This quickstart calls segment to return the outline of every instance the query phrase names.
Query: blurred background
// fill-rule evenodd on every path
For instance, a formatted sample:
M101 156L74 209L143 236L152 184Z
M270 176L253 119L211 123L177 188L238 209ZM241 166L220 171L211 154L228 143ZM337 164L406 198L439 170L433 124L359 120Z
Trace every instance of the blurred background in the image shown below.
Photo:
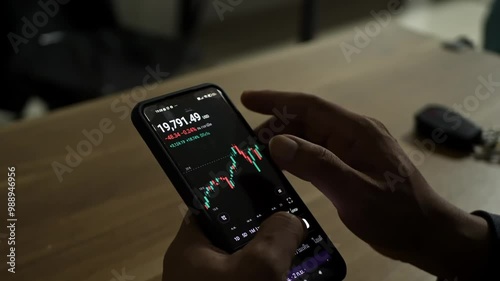
M0 127L22 119L37 118L57 109L118 92L143 84L144 75L160 66L159 80L167 80L180 75L234 61L245 57L296 44L304 44L336 33L372 19L370 12L387 9L388 0L359 0L343 1L321 0L310 1L306 0L121 0L4 0L4 24L7 48L3 57L3 64L6 69L4 99L0 104ZM432 35L443 41L465 38L479 50L484 49L485 28L492 4L492 0L407 0L400 3L401 12L396 17L396 22L412 30Z

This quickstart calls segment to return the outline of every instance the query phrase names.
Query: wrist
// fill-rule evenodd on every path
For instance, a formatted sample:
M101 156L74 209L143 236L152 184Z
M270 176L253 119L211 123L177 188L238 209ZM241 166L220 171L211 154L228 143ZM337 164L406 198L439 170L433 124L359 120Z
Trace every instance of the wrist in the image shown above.
M430 214L429 223L429 229L424 231L422 244L423 251L412 263L421 268L437 276L446 278L450 280L474 280L486 267L488 260L492 241L487 221L480 217L465 212L446 202L437 209L437 211Z
M457 217L457 227L451 235L449 240L450 244L446 245L444 249L448 251L448 257L450 260L448 277L458 277L459 281L473 280L477 280L478 278L486 268L489 261L491 240L489 228L487 221L482 218L465 212L460 210L461 214Z

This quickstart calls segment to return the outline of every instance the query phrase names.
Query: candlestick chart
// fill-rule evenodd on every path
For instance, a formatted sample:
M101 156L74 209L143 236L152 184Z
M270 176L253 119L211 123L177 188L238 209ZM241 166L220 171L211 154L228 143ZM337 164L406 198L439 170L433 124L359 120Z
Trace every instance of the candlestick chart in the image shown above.
M216 192L216 189L220 189L222 187L228 187L232 190L238 187L235 180L235 176L242 165L242 163L246 163L250 164L252 168L260 174L261 170L259 163L263 158L258 146L256 145L242 149L233 143L229 149L229 157L231 161L227 172L227 176L222 176L213 178L206 184L199 189L203 195L203 204L206 209L211 208L211 199Z

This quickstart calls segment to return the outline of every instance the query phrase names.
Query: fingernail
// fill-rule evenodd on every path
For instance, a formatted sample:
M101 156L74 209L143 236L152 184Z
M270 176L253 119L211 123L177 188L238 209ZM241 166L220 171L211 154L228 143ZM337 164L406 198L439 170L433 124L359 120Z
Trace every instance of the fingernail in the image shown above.
M278 158L282 161L291 161L295 156L296 152L298 148L298 144L292 139L285 136L280 135L271 139L270 144L269 143L271 153L274 158Z

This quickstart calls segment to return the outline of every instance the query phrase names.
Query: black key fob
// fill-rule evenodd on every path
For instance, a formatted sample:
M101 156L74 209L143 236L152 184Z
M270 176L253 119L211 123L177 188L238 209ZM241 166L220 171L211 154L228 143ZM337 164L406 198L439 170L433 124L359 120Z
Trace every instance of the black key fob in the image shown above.
M458 150L466 152L472 152L474 147L482 143L482 129L474 123L450 109L439 105L429 105L417 113L415 117L416 125L416 131L420 136L431 139L434 143L446 146Z

